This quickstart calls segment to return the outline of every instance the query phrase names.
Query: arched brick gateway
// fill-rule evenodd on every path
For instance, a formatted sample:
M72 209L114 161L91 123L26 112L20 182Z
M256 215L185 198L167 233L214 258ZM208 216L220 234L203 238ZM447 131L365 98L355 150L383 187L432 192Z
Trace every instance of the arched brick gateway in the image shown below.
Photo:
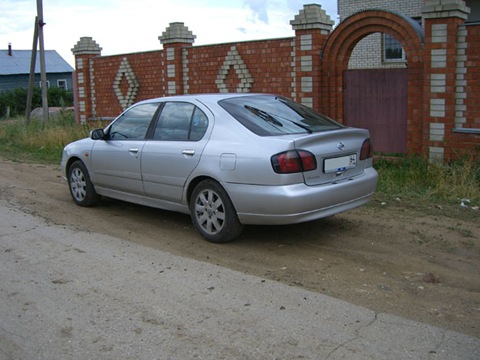
M322 86L321 101L321 107L330 116L344 123L344 100L343 95L344 73L348 68L348 64L351 54L358 42L368 35L379 32L386 33L395 38L401 43L405 50L408 66L407 146L408 151L414 153L421 153L423 126L423 87L424 65L424 40L423 29L411 19L396 13L379 10L368 10L353 15L338 25L328 38L324 46L322 54L321 79Z

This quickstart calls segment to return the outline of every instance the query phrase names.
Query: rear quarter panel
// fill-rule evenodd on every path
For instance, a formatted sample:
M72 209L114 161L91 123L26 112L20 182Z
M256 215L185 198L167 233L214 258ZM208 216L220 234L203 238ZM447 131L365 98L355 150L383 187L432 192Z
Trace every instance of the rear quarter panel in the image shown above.
M215 128L203 153L200 161L192 176L198 176L203 175L212 177L222 182L263 185L282 185L303 182L303 174L295 174L279 175L274 172L271 163L271 156L279 152L294 148L293 138L288 136L276 137L261 137L254 134L233 119L228 119L229 121L222 121L217 115Z

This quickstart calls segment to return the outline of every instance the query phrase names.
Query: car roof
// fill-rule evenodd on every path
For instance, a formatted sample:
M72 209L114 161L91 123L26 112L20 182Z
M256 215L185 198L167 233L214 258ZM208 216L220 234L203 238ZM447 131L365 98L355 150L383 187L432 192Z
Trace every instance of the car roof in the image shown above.
M224 99L238 97L252 96L269 95L273 94L261 93L203 93L199 94L193 94L177 95L162 97L154 98L145 100L138 103L146 103L164 101L188 101L197 100L202 102L211 103L215 103Z

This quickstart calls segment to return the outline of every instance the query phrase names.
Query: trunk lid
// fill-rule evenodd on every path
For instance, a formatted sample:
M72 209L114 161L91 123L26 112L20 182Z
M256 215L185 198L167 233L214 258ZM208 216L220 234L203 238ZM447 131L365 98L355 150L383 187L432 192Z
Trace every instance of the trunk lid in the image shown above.
M294 140L296 150L306 150L314 154L317 162L317 166L316 170L308 171L303 173L305 183L312 186L341 181L354 177L363 173L366 165L366 160L360 160L360 155L362 144L369 136L369 130L353 128L344 128L337 130L311 134Z

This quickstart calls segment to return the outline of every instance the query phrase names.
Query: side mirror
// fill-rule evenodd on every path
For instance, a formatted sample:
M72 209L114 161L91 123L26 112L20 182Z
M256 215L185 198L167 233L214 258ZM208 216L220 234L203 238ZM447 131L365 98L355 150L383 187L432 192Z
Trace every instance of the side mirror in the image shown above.
M90 138L93 140L105 140L106 137L103 129L95 129L90 132Z

